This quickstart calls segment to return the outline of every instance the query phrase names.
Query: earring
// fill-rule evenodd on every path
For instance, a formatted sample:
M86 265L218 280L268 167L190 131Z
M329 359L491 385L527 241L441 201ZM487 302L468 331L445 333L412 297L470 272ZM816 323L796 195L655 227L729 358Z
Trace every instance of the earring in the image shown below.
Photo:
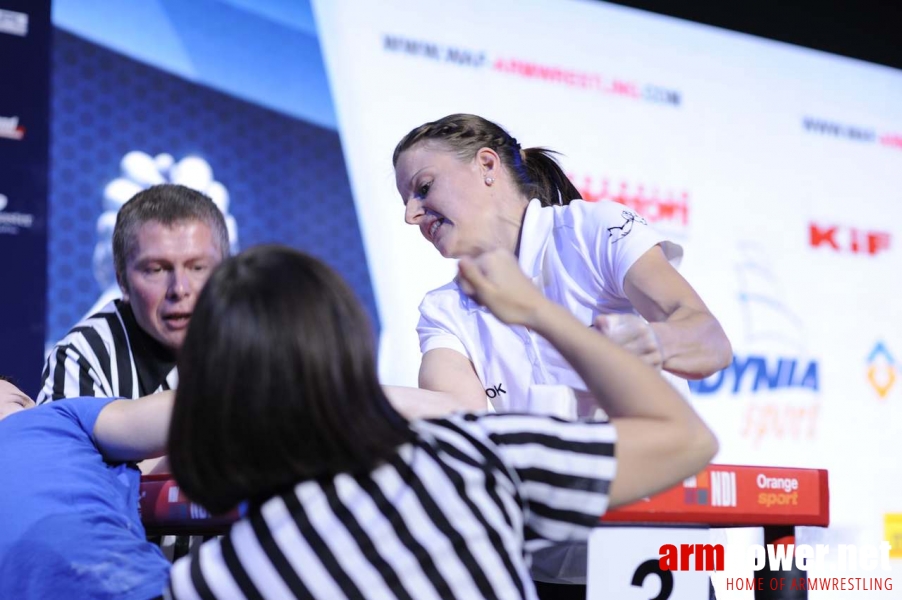
M485 184L491 186L494 182L494 178L487 176L485 179Z

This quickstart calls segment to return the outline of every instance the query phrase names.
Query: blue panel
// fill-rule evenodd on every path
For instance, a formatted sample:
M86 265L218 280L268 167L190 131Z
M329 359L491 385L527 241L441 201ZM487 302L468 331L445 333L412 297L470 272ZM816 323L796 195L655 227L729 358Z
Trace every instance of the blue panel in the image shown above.
M55 0L53 15L54 26L168 72L325 127L337 129L330 91L309 0L291 1L269 0L260 3L238 0L143 0L139 2L111 2L107 0Z
M335 131L305 122L188 81L129 58L57 28L54 35L52 181L50 235L50 273L49 340L56 341L95 303L101 291L92 273L92 255L105 185L120 175L119 163L125 154L136 149L152 156L165 152L178 159L193 154L204 158L231 195L230 213L236 218L242 248L265 242L281 242L317 255L337 269L350 283L378 325L368 269L339 139Z
M34 396L38 390L43 354L45 319L48 161L50 37L50 0L7 0L2 3L4 25L0 33L0 57L15 57L15 60L0 60L0 189L0 374L13 376L23 391Z
M311 5L308 0L219 0L219 1L272 20L281 24L314 35L318 34Z

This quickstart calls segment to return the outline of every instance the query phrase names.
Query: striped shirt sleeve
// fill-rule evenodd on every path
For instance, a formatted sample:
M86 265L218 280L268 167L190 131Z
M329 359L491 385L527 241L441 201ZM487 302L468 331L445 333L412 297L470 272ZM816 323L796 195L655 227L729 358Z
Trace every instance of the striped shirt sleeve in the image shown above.
M527 540L541 539L555 542L586 539L608 507L610 485L616 473L615 447L616 433L614 426L605 421L568 421L546 416L505 413L463 417L485 430L503 462L512 472L525 508Z
M36 402L40 404L65 398L80 397L113 396L106 381L93 363L92 356L84 353L85 340L76 334L71 334L52 349L46 361L42 376L42 386Z
M37 400L38 404L70 397L135 397L136 388L133 362L124 327L114 305L110 304L97 313L79 323L61 340L54 346L46 360L42 375L42 385Z

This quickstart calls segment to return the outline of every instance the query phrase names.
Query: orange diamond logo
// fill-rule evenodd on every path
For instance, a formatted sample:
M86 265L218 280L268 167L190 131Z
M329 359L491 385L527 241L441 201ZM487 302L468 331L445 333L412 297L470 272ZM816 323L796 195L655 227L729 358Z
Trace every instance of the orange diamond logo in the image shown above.
M878 342L868 357L868 379L872 386L879 395L881 399L885 399L896 381L897 376L896 369L896 364L892 356L887 349L883 342Z

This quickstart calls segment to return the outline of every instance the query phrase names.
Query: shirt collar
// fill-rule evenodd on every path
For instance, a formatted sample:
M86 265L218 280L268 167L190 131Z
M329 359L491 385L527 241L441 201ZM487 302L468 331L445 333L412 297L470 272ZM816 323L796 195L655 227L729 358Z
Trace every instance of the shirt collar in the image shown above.
M518 260L520 267L527 276L534 280L541 275L541 268L545 250L550 232L553 226L553 209L544 210L540 199L532 199L529 203L521 227L519 245Z
M541 276L541 270L544 252L550 232L553 226L553 209L544 210L540 199L532 199L527 207L520 230L518 261L521 269L533 282L537 282ZM460 291L462 306L469 312L477 310L488 310L477 303Z
M129 304L121 300L116 300L116 306L121 315L128 335L139 383L139 391L142 396L153 393L167 381L167 377L176 365L176 357L174 352L161 344L140 327Z

